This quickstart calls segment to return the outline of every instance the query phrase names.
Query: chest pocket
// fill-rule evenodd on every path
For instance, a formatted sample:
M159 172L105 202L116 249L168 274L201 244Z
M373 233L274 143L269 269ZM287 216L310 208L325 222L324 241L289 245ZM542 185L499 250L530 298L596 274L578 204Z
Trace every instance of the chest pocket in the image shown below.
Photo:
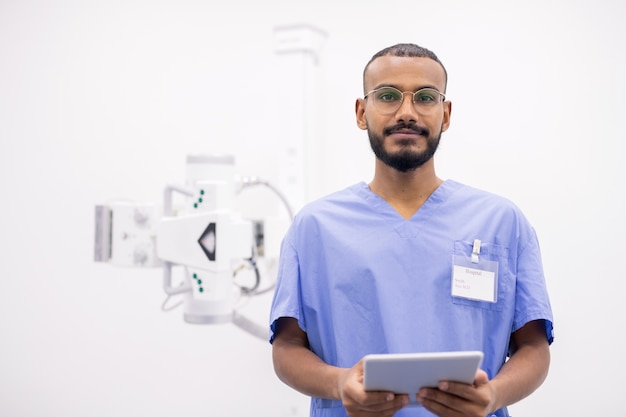
M497 290L497 301L494 303L486 301L475 300L459 297L451 296L453 304L462 305L493 311L502 311L505 305L510 305L513 301L512 296L514 287L513 276L509 268L508 261L509 249L503 246L482 241L480 249L480 258L498 263ZM469 258L472 252L473 246L473 242L455 241L454 246L454 255ZM449 278L452 280L452 273Z

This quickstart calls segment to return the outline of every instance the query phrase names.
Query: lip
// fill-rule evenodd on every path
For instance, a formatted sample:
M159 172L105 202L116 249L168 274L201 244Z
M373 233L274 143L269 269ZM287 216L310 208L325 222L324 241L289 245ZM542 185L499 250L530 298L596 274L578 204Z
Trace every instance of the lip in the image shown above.
M390 133L388 136L392 138L399 139L414 139L424 136L411 129L400 129L402 130L397 130Z

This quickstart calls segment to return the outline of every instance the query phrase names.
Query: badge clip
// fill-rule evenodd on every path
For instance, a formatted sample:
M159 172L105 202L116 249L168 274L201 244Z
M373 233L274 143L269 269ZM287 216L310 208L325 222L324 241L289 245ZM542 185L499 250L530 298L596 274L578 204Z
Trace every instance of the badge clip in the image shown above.
M481 242L479 239L475 239L473 245L472 253L471 255L471 259L472 263L479 263L479 259L478 255L480 254Z

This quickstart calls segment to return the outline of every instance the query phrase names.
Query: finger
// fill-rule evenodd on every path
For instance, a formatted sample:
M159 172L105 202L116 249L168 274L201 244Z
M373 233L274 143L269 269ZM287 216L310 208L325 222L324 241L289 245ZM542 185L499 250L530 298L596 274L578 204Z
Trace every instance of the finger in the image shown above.
M479 369L476 374L475 378L474 385L481 385L486 383L489 382L489 378L486 372L482 370Z
M440 381L438 385L438 389L445 392L464 398L472 398L475 392L475 388L481 385L486 384L489 380L487 375L483 370L478 370L476 374L475 379L473 385L468 385L468 384L450 381Z
M436 388L426 388L419 391L417 396L417 400L421 405L430 404L434 407L436 403L447 409L458 409L464 405L468 401L463 398L454 394L446 392ZM438 406L437 409L441 409Z
M391 394L390 396L386 397L384 402L373 403L369 402L366 404L353 402L347 403L344 402L344 406L349 415L353 417L362 416L391 417L399 410L408 405L409 401L408 395L395 395Z
M447 381L439 381L438 388L440 392L451 394L455 396L463 398L467 398L471 397L473 390L475 389L473 385L469 385L462 383Z
M465 415L457 410L452 409L441 403L434 401L430 399L425 399L419 402L424 409L437 416L442 417L462 417Z
M380 411L394 409L399 409L409 404L409 397L405 394L396 394L388 392L382 392L378 393L368 393L367 399L362 403L362 407L370 411ZM377 394L372 396L368 394Z
M385 402L373 404L369 404L366 406L368 411L380 412L384 412L391 411L392 413L408 405L409 401L408 395L399 395L390 393L385 399Z

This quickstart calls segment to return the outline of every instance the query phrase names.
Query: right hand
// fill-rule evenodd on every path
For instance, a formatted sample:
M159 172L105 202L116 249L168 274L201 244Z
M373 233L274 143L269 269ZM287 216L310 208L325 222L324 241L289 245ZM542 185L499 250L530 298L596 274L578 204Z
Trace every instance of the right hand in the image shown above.
M350 417L367 417L372 416L381 417L391 417L399 410L405 407L409 402L408 394L399 395L391 392L377 391L365 391L363 383L363 360L361 360L351 368L344 370L339 379L338 384L339 394L345 409Z

